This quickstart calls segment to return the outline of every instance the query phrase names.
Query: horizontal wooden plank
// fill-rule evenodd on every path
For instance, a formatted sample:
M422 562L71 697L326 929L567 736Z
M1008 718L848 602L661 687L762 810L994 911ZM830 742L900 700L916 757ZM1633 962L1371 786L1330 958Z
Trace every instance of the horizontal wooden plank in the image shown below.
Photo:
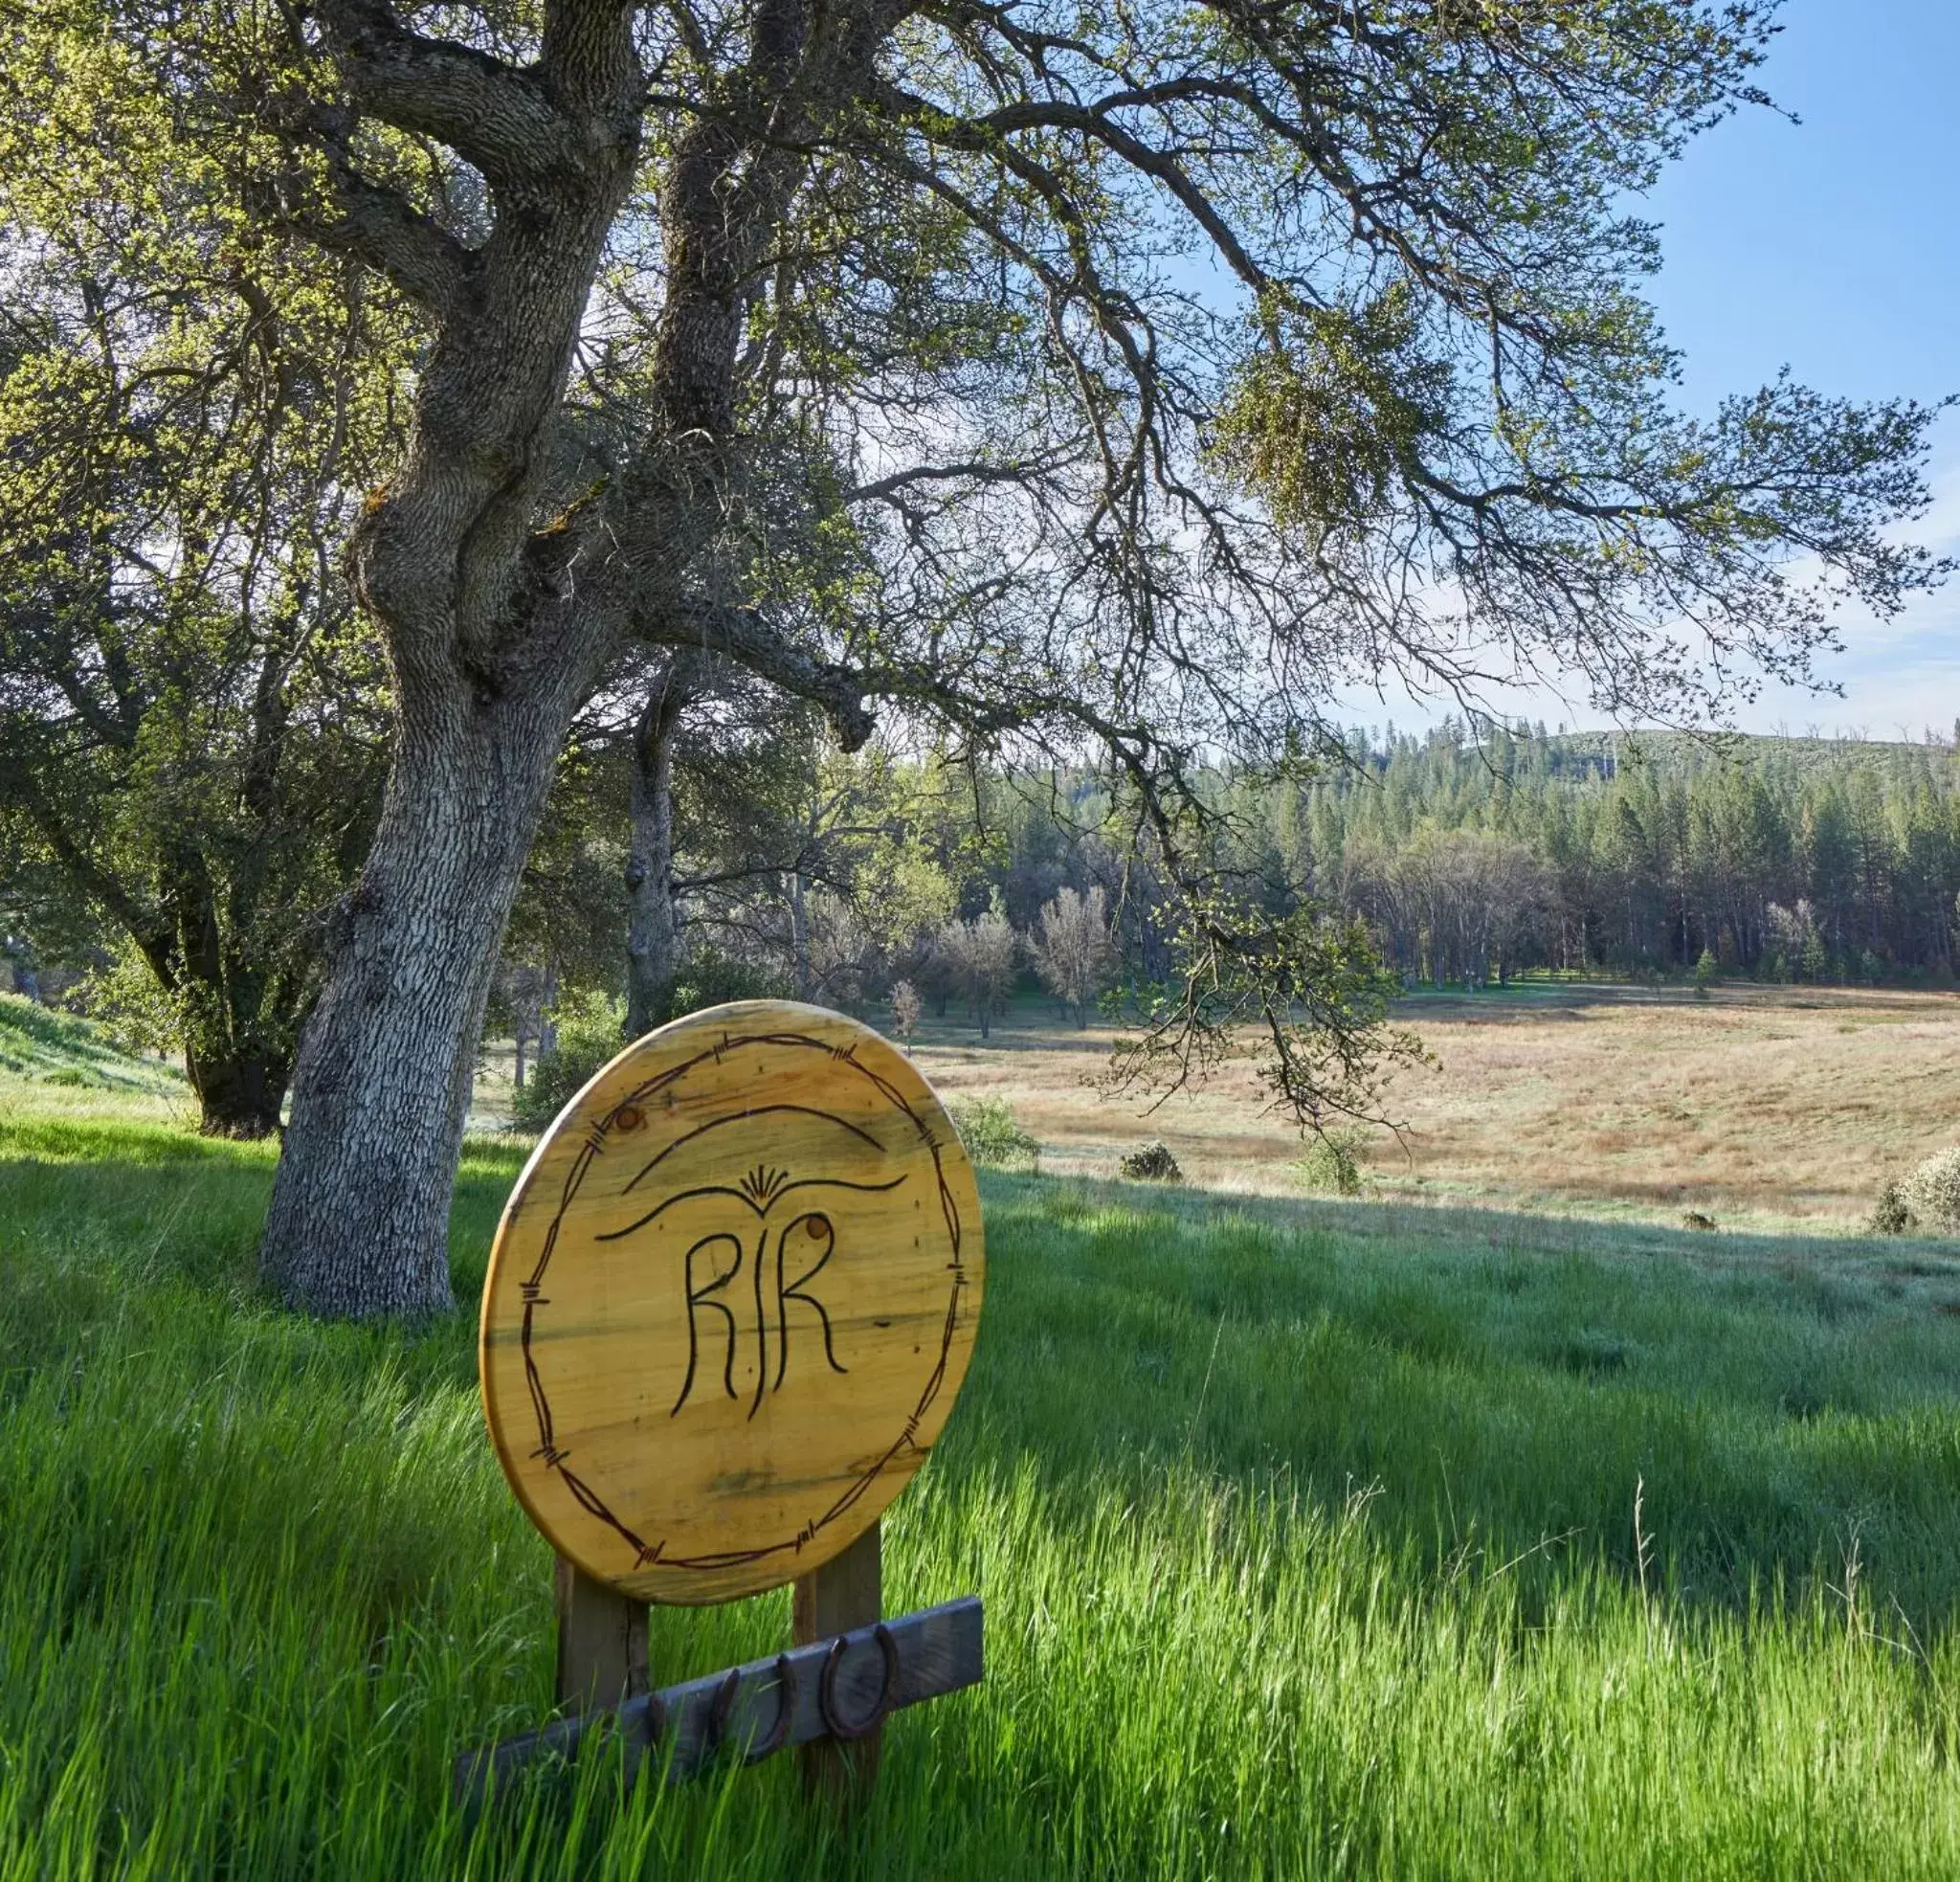
M835 1638L845 1643L833 1686L834 1715L849 1728L864 1722L878 1707L887 1669L874 1624L786 1652L793 1701L787 1733L781 1731L779 1659L763 1659L629 1700L615 1708L560 1718L541 1730L466 1754L457 1761L455 1794L462 1804L478 1803L525 1764L541 1758L571 1759L595 1742L614 1742L626 1758L630 1771L651 1754L672 1782L686 1781L716 1761L724 1743L748 1763L780 1749L830 1736L820 1698L822 1675ZM888 1713L976 1684L984 1677L982 1602L969 1596L884 1622L897 1661Z

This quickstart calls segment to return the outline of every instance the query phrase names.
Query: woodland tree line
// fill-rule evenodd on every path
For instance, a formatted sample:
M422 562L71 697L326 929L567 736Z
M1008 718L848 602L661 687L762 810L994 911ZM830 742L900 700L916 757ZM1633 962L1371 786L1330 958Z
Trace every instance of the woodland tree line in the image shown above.
M1952 978L1960 871L1960 757L1951 742L1887 745L1815 740L1549 737L1498 729L1477 740L1451 727L1421 741L1402 737L1370 753L1364 774L1278 795L1266 828L1279 866L1368 920L1407 979L1478 982L1524 967L1645 973L1724 973L1805 981Z
M1173 970L1178 906L1147 829L1095 771L1009 772L928 757L835 753L806 714L703 678L683 703L662 711L632 699L595 706L567 753L498 964L491 1030L516 1040L518 1077L556 1045L561 1016L578 1014L585 1052L722 998L776 994L871 1013L906 1033L925 1009L988 1029L1016 992L1042 995L1076 1023L1134 1009ZM1615 975L1728 975L1803 982L1951 981L1960 889L1960 747L1928 732L1925 743L1548 734L1543 727L1449 721L1424 736L1351 728L1339 757L1279 778L1213 772L1205 780L1216 870L1280 917L1304 907L1356 920L1402 985L1485 984L1531 969ZM205 1053L195 1001L172 998L140 939L116 926L65 871L17 846L9 879L6 942L17 982L63 994L145 1045ZM291 1038L304 1011L305 936L289 932L273 957L294 962L291 985L265 972L225 982L229 1029ZM181 794L169 806L214 883L225 828L188 819ZM277 1063L264 1072L269 1105L280 1094ZM356 742L337 769L359 775Z
M1930 734L1925 744L1567 734L1452 721L1422 737L1353 728L1343 757L1284 778L1210 775L1216 868L1279 915L1307 905L1359 921L1403 984L1486 984L1526 970L1875 983L1951 980L1960 881L1960 750ZM870 1010L911 989L940 1014L962 1014L984 1030L1013 989L1040 990L1080 1024L1102 998L1117 1010L1165 977L1175 951L1175 905L1148 840L1093 773L977 772L938 764L826 758L813 746L746 773L773 791L731 815L724 738L705 751L682 748L673 770L675 982L639 1004L629 1024L735 992L782 994ZM549 994L568 986L622 997L630 991L628 819L593 820L605 761L594 755L576 794L561 786L546 843L528 875L500 985L504 1024L528 1039L548 1032Z

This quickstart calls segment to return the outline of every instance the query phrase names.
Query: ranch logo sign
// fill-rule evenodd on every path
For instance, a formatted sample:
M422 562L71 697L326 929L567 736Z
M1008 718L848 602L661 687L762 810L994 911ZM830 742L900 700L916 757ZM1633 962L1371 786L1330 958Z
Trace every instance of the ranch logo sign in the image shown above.
M756 1000L710 1009L649 1034L603 1069L562 1113L524 1169L501 1222L484 1288L479 1357L489 1434L517 1498L559 1555L559 1698L574 1715L460 1761L457 1786L466 1797L539 1752L568 1754L598 1725L682 1779L732 1743L748 1759L803 1743L809 1779L835 1786L870 1776L880 1723L889 1712L981 1677L981 1603L971 1598L887 1622L880 1615L878 1518L930 1455L971 1357L984 1284L983 1232L973 1172L940 1102L908 1059L867 1026L812 1006ZM645 1604L725 1602L794 1581L795 1641L774 1659L655 1690L645 1668Z

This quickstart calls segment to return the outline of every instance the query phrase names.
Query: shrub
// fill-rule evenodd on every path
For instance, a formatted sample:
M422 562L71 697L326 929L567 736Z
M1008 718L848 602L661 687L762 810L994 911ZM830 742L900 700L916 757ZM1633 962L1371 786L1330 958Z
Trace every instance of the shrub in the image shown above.
M1916 1166L1899 1186L1905 1205L1919 1222L1940 1233L1960 1232L1960 1148L1936 1154Z
M1870 1232L1876 1235L1901 1235L1909 1232L1916 1224L1916 1219L1906 1201L1900 1183L1897 1179L1887 1179L1881 1190L1868 1224Z
M1334 1132L1318 1137L1294 1167L1303 1185L1310 1191L1351 1198L1362 1195L1363 1187L1355 1154L1362 1140L1355 1132Z
M513 1129L527 1133L543 1132L565 1106L601 1067L623 1049L623 1004L599 993L569 996L553 1011L557 1033L555 1047L540 1056L526 1082L513 1098Z
M1183 1181L1183 1174L1174 1155L1166 1144L1159 1141L1141 1146L1124 1155L1120 1164L1121 1175L1129 1179L1173 1182Z
M1704 947L1697 962L1694 974L1695 986L1698 993L1704 993L1716 984L1720 977L1720 964L1713 952Z
M1038 1169L1039 1146L1037 1140L1022 1129L1008 1103L1002 1099L958 1099L947 1107L948 1114L970 1159L979 1165Z

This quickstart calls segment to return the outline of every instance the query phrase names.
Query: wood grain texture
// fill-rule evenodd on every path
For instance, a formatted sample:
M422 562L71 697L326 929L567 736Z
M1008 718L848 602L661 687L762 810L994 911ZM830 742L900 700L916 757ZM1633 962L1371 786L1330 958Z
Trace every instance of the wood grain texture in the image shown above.
M876 1523L845 1550L794 1581L791 1635L794 1646L803 1647L874 1624L882 1617L880 1528ZM806 1795L825 1795L844 1805L868 1794L876 1781L880 1756L881 1727L863 1736L843 1741L829 1736L801 1746L798 1754L801 1780ZM845 1714L848 1723L857 1723L859 1714Z
M714 1762L725 1745L745 1762L757 1762L781 1748L810 1744L827 1736L817 1693L831 1642L824 1640L632 1699L616 1709L564 1717L538 1731L462 1755L454 1769L454 1791L459 1803L476 1803L540 1757L570 1759L595 1742L617 1742L632 1766L652 1752L670 1782L684 1781ZM899 1669L888 1710L892 1712L977 1684L984 1676L984 1617L980 1599L967 1597L886 1622ZM849 1630L835 1684L836 1702L854 1719L879 1706L885 1669L872 1626ZM791 1717L782 1719L783 1671L787 1665L791 1692Z
M938 1100L909 1060L867 1026L814 1007L745 1001L697 1014L646 1037L603 1069L560 1117L524 1169L501 1224L484 1287L479 1358L491 1439L519 1499L556 1549L589 1575L640 1600L689 1604L729 1600L802 1577L860 1536L927 1459L969 1360L985 1284L980 1207L970 1167Z
M557 1626L556 1694L559 1705L580 1712L611 1708L649 1691L647 1605L590 1577L562 1556L555 1563L554 1595Z

